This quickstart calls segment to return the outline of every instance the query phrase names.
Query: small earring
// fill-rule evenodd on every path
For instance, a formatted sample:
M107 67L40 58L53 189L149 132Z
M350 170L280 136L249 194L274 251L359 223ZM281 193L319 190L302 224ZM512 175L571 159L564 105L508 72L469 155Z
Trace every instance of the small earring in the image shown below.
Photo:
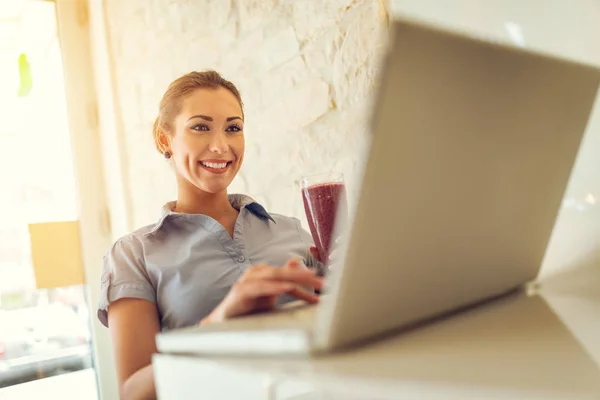
M167 159L170 159L171 157L171 153L167 151L167 152L164 153L164 157Z

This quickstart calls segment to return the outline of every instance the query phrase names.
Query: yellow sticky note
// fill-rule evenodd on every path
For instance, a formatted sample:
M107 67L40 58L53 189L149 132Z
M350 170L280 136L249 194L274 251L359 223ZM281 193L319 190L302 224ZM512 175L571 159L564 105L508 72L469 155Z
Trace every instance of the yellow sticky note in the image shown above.
M29 228L32 259L36 281L36 288L41 289L55 288L85 283L78 221L62 221L57 222L30 224Z

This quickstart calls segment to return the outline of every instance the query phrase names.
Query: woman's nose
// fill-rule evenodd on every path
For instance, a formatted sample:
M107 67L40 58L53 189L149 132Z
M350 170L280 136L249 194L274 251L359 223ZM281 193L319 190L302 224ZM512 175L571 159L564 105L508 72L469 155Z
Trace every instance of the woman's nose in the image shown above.
M214 153L219 154L223 154L227 152L228 150L228 144L224 134L219 132L216 133L211 136L211 141L209 145L209 150Z

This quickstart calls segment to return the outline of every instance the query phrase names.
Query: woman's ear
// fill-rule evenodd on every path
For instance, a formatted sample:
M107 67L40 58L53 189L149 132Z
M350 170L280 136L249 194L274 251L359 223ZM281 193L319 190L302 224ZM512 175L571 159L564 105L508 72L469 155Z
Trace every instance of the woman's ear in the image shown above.
M168 153L172 153L171 150L171 142L170 137L169 135L165 133L165 131L161 129L158 134L157 136L157 140L158 146L161 152L161 153L165 154Z

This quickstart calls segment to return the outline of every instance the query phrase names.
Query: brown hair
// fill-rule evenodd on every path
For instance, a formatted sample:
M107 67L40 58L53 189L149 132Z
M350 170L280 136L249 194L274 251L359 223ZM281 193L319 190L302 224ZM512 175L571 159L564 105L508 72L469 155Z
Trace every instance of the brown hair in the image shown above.
M240 93L233 83L225 79L217 72L213 70L200 71L194 71L182 76L171 83L164 94L159 105L159 115L153 125L153 135L157 150L162 153L159 143L160 132L170 133L172 126L172 121L180 111L183 99L192 92L197 89L204 88L215 89L222 87L230 91L236 98L239 102L243 114L243 104Z

